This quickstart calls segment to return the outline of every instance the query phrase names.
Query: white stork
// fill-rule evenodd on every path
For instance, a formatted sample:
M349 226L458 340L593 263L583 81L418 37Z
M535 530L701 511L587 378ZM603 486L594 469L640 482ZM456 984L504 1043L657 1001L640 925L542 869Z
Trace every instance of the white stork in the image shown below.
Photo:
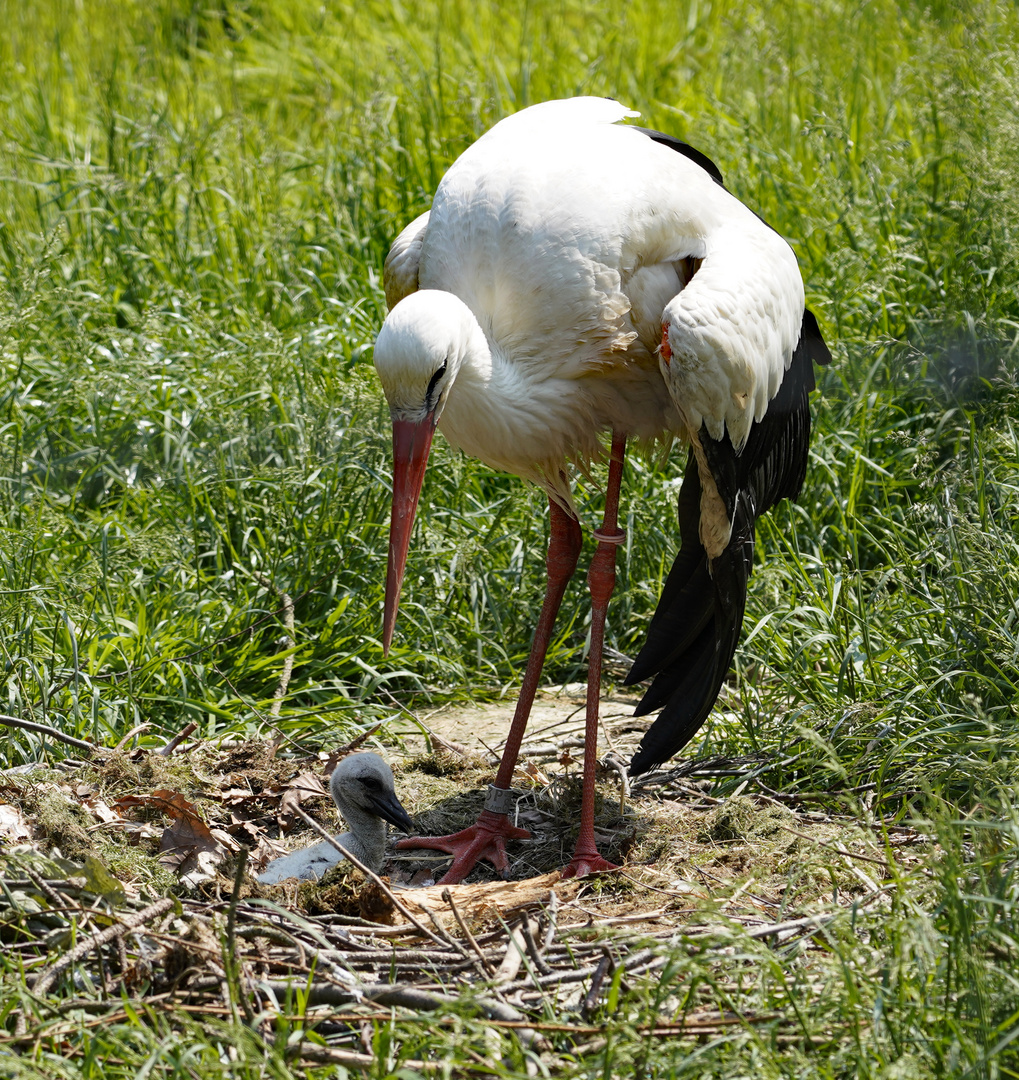
M558 608L580 554L581 533L570 491L569 467L601 458L606 432L612 440L605 513L588 579L592 596L585 755L580 835L567 877L612 867L597 852L593 832L598 703L605 614L615 577L615 548L625 538L616 521L625 442L685 438L691 447L679 502L681 546L629 683L656 676L637 713L664 707L630 765L635 775L659 764L685 745L708 715L731 663L742 623L756 517L784 497L795 497L804 479L810 423L807 396L814 384L812 362L831 360L814 318L806 308L796 257L782 238L724 188L718 168L686 143L618 121L638 115L610 99L578 98L535 105L501 121L463 153L442 178L431 207L397 236L385 264L385 291L390 310L375 344L374 359L393 420L394 480L383 646L391 643L411 531L434 429L438 424L449 442L491 466L530 479L548 493L551 518L547 592L499 772L477 824L453 836L409 839L399 846L437 848L455 856L443 882L459 882L482 856L506 873L505 841L529 835L509 822L511 779Z

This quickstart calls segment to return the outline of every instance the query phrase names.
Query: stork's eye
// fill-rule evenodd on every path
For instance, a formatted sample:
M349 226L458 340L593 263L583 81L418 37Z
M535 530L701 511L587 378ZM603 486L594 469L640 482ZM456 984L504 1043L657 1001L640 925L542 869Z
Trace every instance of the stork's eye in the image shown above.
M447 369L448 358L443 361L441 365L434 373L429 383L426 393L426 403L430 408L433 393L436 388L438 383L444 375Z
M377 779L369 777L361 777L360 781L364 787L371 791L375 791L379 790L381 786L380 783Z

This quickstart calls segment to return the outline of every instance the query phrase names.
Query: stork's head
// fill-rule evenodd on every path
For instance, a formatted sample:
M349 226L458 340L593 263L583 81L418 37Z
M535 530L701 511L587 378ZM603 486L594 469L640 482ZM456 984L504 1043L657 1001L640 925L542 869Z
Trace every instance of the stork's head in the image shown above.
M390 407L393 426L394 476L383 639L386 654L391 644L413 523L433 434L451 388L475 334L481 331L468 306L450 293L436 290L423 290L408 295L395 306L386 319L375 344L374 361Z

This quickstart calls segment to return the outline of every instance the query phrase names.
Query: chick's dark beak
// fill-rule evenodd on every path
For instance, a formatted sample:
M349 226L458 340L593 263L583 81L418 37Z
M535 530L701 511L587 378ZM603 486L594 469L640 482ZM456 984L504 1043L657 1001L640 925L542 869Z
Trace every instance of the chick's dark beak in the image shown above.
M410 835L414 834L416 830L416 825L399 801L395 794L388 794L384 792L374 792L369 796L372 812L398 829Z

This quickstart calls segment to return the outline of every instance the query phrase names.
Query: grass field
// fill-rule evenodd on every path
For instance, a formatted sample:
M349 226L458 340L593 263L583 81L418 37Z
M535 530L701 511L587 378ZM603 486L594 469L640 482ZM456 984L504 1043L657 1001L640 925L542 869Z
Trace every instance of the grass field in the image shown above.
M500 116L538 100L581 93L615 96L716 160L730 187L791 241L835 362L820 378L810 476L801 499L763 521L737 676L741 715L706 726L694 753L768 756L767 786L886 821L923 821L942 846L923 876L893 880L882 921L832 935L830 968L806 978L791 955L759 948L740 957L754 973L740 996L715 988L733 1011L801 1008L805 1041L794 1046L748 1024L715 1041L644 1046L634 1030L653 990L639 987L606 1021L609 1045L562 1068L564 1076L1019 1077L1016 886L1019 656L1019 269L1019 16L1009 3L653 0L491 4L391 2L0 0L0 639L3 710L111 746L138 723L155 746L194 721L203 737L288 735L311 747L335 745L406 703L505 693L521 668L542 586L545 528L540 495L437 446L410 561L395 651L383 660L380 642L389 477L388 417L371 366L371 345L385 312L379 273L390 239L424 207L449 161ZM609 627L612 647L634 656L676 546L673 508L681 451L668 462L629 464L623 497L629 537ZM206 1028L160 1016L107 1034L118 1070L90 1053L69 1056L59 1076L289 1076L282 1051L245 1034L238 1061L224 1059ZM555 682L583 676L587 601L579 577L567 597L547 676ZM414 1058L457 1054L451 1033L379 1029L376 1038ZM36 734L4 732L6 766L60 758L62 749ZM0 1068L18 1076L57 1076L48 1046ZM714 987L711 963L683 954L668 977ZM268 716L287 650L295 664L279 719ZM296 645L285 647L279 593L296 600ZM505 1075L526 1075L524 1053L505 1035ZM1 1009L18 998L22 972L7 964ZM586 523L597 520L597 491L580 488Z

